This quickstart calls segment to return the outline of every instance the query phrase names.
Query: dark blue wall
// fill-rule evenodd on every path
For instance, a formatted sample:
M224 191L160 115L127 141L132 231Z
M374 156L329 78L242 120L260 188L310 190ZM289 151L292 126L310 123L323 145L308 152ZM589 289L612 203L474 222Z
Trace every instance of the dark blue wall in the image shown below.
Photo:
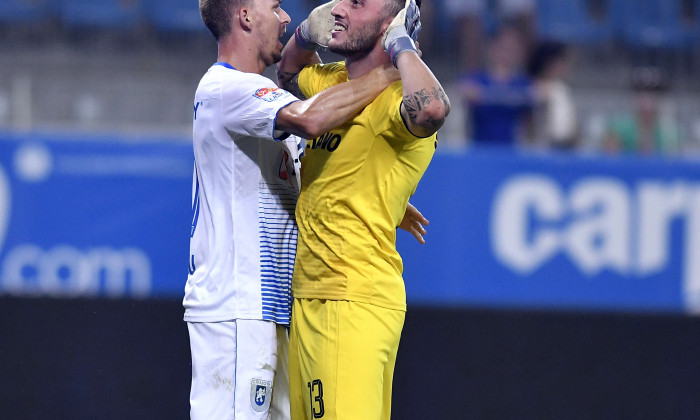
M463 419L700 419L700 319L675 315L647 315L594 313L530 312L409 307L395 374L393 416L394 420ZM188 419L188 397L190 373L188 336L179 300L69 300L0 298L0 352L3 362L3 373L0 377L0 408L5 419Z
M182 310L178 301L163 301L12 299L2 298L0 302L0 320L2 335L0 350L4 371L0 378L0 417L8 419L188 419L188 400L190 367L189 345L186 325L182 320Z

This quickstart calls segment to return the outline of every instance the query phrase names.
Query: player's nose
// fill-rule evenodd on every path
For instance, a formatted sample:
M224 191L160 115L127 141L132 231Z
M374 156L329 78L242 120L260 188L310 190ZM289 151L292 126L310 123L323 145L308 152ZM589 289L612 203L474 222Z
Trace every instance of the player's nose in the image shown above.
M344 5L346 1L342 0L332 8L331 13L334 16L338 17L342 17L344 13Z
M280 8L280 15L279 13L280 19L282 24L288 24L291 22L291 18L289 14L282 8Z

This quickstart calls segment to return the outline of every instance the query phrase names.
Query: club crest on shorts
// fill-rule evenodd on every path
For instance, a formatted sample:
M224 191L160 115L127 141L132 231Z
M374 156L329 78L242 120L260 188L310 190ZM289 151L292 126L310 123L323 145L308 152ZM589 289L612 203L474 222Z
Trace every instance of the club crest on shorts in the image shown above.
M272 395L272 382L263 380L259 378L253 378L251 384L251 391L250 396L252 409L258 412L263 412L269 410L270 402Z

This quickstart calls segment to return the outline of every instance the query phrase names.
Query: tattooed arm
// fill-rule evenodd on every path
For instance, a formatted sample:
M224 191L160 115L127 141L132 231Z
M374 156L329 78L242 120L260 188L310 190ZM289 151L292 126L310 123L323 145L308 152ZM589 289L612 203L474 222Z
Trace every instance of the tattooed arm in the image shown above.
M304 49L298 46L295 38L293 35L286 45L283 51L281 60L277 65L277 73L278 85L301 99L306 99L298 85L298 80L299 74L304 67L313 64L321 63L321 59L315 51Z
M401 113L408 128L413 134L419 137L428 137L437 131L443 124L450 110L450 102L440 83L417 54L406 53L398 55L396 62L397 66L400 72L403 88L403 102L401 108Z

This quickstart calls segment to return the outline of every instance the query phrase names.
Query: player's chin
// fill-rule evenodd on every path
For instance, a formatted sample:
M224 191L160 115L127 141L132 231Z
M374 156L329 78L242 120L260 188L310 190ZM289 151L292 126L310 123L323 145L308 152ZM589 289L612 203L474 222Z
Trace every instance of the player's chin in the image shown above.
M281 48L280 50L276 52L273 54L272 55L273 64L275 64L281 61L282 55Z
M340 39L340 36L338 36L332 35L331 39L329 41L328 45L328 49L332 51L335 49L340 49L342 46L344 41Z
M347 30L343 29L344 30L332 30L331 33L331 41L340 42L347 42L348 38L348 34Z
M275 47L273 51L273 55L281 55L282 52L284 48L284 44L283 46L282 42L278 42Z
M347 42L342 42L338 40L331 40L329 43L328 50L339 55L344 56L349 54L354 53Z
M276 49L276 50L269 54L262 57L264 62L266 66L270 66L275 64L281 61L282 56L281 49Z

